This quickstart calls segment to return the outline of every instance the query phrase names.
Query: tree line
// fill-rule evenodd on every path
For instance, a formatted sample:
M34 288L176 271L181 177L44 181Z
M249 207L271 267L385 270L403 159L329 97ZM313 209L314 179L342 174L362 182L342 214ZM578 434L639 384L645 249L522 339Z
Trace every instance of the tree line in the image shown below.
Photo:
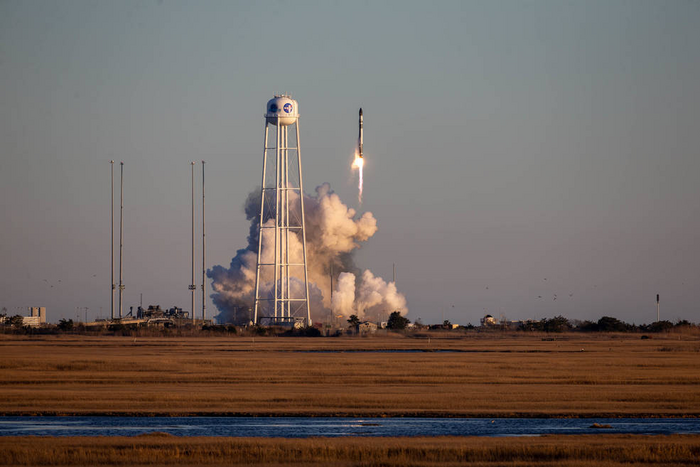
M620 320L614 317L606 316L601 317L598 321L585 320L585 321L570 320L562 316L556 316L552 318L545 318L539 321L526 322L521 324L518 329L522 331L561 332L573 331L586 332L647 332L652 333L665 332L679 328L697 328L697 325L686 320L680 320L675 323L667 320L658 321L648 324L631 324Z
M493 329L504 329L531 332L561 333L566 332L629 332L658 333L684 329L700 329L700 325L684 320L673 322L666 320L657 321L649 324L631 324L610 316L603 316L598 321L583 320L572 320L560 315L551 318L522 322L515 328L506 324L492 326ZM19 315L9 316L0 312L0 328L5 332L38 334L71 333L91 332L81 324L69 319L62 319L55 325L49 324L36 329L23 325L23 317ZM200 330L210 333L265 335L282 335L315 337L321 335L321 331L313 327L276 332L263 326L254 326L249 329L230 325L204 325ZM411 321L397 312L392 312L387 323L387 329L395 331L404 331L408 329ZM136 330L136 326L129 326L119 323L113 323L101 332L129 335ZM441 325L423 325L418 319L415 324L415 329L453 330L452 324L446 319ZM350 329L358 333L361 321L356 315L352 315L347 321ZM465 326L459 326L455 330L478 330L475 326L469 324Z

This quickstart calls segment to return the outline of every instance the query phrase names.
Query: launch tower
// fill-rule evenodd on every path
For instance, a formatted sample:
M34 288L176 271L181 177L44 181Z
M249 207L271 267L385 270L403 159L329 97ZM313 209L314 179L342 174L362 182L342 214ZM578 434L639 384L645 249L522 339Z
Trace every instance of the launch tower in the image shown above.
M254 323L268 325L281 324L286 325L311 324L309 296L305 224L298 121L298 103L287 95L277 95L268 102L265 117L262 181L255 290Z

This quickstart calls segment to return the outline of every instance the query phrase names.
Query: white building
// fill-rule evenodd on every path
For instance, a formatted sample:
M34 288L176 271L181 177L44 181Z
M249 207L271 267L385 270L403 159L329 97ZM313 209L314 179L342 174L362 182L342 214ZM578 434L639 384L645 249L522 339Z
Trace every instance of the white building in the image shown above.
M46 307L29 307L30 316L26 317L23 317L23 325L28 326L34 327L38 327L46 323Z

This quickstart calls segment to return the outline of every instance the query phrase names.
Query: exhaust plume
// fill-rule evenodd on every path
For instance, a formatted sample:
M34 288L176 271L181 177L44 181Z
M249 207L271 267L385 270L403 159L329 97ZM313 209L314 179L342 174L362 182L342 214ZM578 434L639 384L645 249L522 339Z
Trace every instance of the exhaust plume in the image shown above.
M405 296L398 292L394 283L388 283L368 270L362 271L354 265L353 252L377 232L377 222L370 211L360 215L353 209L344 204L327 182L316 188L314 196L304 194L310 308L313 321L327 321L330 312L347 317L351 314L357 314L360 318L385 319L392 311L407 312ZM249 194L245 203L245 212L250 225L247 247L237 251L228 268L218 265L207 271L207 275L212 281L212 299L219 312L216 318L218 322L246 323L253 318L251 311L254 301L260 214L260 188ZM299 237L293 234L290 238L290 257L301 257L302 245ZM261 278L260 290L267 294L272 289L273 281ZM263 263L266 256L274 254L274 248L264 248L268 238L263 237ZM335 287L331 304L330 275L332 270ZM303 287L303 279L298 285L292 279L292 287ZM265 229L264 235L274 235L273 229ZM275 220L263 219L264 224Z
M358 184L358 201L360 205L362 204L363 190L363 175L364 159L356 155L351 168L358 170L359 177Z

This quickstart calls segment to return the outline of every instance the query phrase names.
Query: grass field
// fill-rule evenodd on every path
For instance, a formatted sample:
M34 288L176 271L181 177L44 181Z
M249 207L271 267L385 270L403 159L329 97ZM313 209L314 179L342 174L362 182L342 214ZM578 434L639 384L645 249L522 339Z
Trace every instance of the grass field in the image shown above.
M0 414L231 415L464 416L474 417L535 416L700 416L700 341L697 336L667 335L643 341L636 335L584 335L578 334L546 335L524 334L453 335L446 333L441 337L327 338L277 338L223 337L201 338L145 338L58 336L32 337L0 336Z
M626 465L687 466L700 464L700 436L668 436L662 437L614 435L606 436L551 436L527 438L318 438L296 440L248 438L180 438L169 436L148 435L132 438L119 437L107 438L0 438L0 466L45 465L66 466L111 465L144 466L164 465L197 466L201 465L310 466L456 466L460 465L481 466L619 466Z

